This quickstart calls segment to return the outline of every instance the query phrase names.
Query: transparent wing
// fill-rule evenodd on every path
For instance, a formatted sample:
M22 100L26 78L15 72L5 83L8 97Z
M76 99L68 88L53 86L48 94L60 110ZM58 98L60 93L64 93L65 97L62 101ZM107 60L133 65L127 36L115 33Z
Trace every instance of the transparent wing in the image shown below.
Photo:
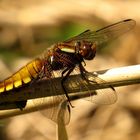
M112 104L116 102L117 100L117 95L115 89L110 85L109 84L107 88L95 90L95 93L91 96L90 96L89 100L90 100L95 103L100 104ZM96 85L104 84L108 83L106 81L98 77L99 76L92 73L86 73L86 76L88 80L89 78L89 82L87 82L87 84L90 90L90 86L93 91L93 88L91 86L95 86L96 88Z
M58 135L58 139L61 140L68 140L68 137L65 124L65 120L63 116L65 116L65 114L64 110L65 110L67 105L67 101L65 101L61 103L59 107L60 107L60 109L58 113L58 118L57 116L58 120L58 123L57 121L58 127L57 126Z
M64 101L65 102L67 103L67 99L64 94L63 92L61 95L57 95L58 87L59 86L61 85L57 85L53 79L53 81L51 80L55 77L53 71L52 74L49 79L46 80L49 80L48 84L50 84L45 86L49 86L51 90L50 93L53 93L53 95L48 97L38 98L40 99L34 99L33 102L34 104L41 114L52 120L57 123L58 123L58 121L59 112L63 112L63 115L61 115L62 118L60 118L59 119L62 119L64 122L64 124L68 124L70 120L70 109L68 104L64 104L66 105L65 107L61 107L61 105ZM47 109L41 110L40 110L39 106L44 104L45 103L47 102L49 103L51 107L47 107ZM42 95L46 94L47 97L47 93L46 92L45 94L43 89L42 88L40 91Z
M48 118L49 119L50 119L55 122L58 123L58 115L59 117L58 113L60 112L60 109L62 113L63 111L63 116L61 115L62 118L60 119L64 120L64 124L68 124L70 120L70 111L69 106L68 104L65 108L61 108L59 107L60 105L64 100L58 100L58 96L57 98L55 97L50 97L52 98L48 97L50 98L44 97L46 98L41 98L42 101L40 103L40 99L37 99L33 100L34 103L36 107L42 115ZM52 105L50 106L52 107L42 110L39 109L41 108L37 107L41 104L43 104L47 101L52 103L50 104L54 104Z
M108 42L114 39L127 32L133 28L134 28L134 27L136 23L135 21L131 19L126 19L128 20L124 20L110 25L100 29L96 31L87 30L84 32L80 34L79 35L65 41L66 42L74 41L83 40L87 41L94 42L98 45L101 45L103 43Z
M60 119L64 120L64 124L68 124L70 120L70 109L68 103L65 108L63 108L65 107L61 108L60 104L65 101L66 102L68 101L66 100L62 100L63 98L59 96L55 97L51 96L53 97L46 97L35 99L33 101L34 104L37 109L41 114L49 119L50 119L55 122L57 123L58 121L58 116L59 112L63 112L63 116L61 115L62 118L59 118ZM40 107L39 106L44 104L44 103L48 102L49 102L50 106L50 107L45 108L47 109L40 110Z
M115 103L117 100L117 95L115 89L110 85L106 88L98 90L94 90L94 86L96 89L96 85L104 84L108 83L102 79L98 77L99 76L91 73L86 72L88 73L85 74L86 78L90 81L85 80L81 77L75 76L73 81L68 80L67 82L68 82L70 88L73 89L79 87L79 97L78 97L78 93L76 94L76 98L82 98L81 97L81 96L85 97L85 99L92 102L100 105L111 104ZM74 71L74 73L79 73L78 70L78 69L77 67Z

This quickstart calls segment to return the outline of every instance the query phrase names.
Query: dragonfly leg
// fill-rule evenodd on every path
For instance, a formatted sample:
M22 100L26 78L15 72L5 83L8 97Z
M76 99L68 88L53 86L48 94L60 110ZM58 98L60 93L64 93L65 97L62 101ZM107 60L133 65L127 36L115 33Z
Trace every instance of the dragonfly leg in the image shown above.
M83 79L88 82L96 83L96 82L88 79L85 75L86 74L90 73L85 69L81 63L79 65L80 73L82 77L82 79Z
M32 80L31 83L32 84L36 81L37 81L45 77L47 77L47 78L51 76L51 74L50 70L47 70L48 73L46 73L45 69L46 71L46 68L50 67L46 64L44 64L42 68L38 74L37 77Z
M82 64L79 64L79 67L82 78L88 82L99 84L96 80L93 81L94 80L90 80L84 75L90 73L86 70L85 69ZM93 74L92 72L92 77L96 77L94 78L97 79L97 77L100 82L101 80L101 83L107 82L105 81L104 80L99 78L97 74ZM109 85L109 89L110 87L114 92L115 90L115 88L111 85Z
M16 101L15 103L18 109L19 108L22 112L23 108L25 108L27 101L28 100L23 100L25 101Z
M74 67L70 68L66 68L62 73L62 77L63 77L61 81L61 84L65 94L71 107L75 107L71 104L70 99L64 85L64 83L67 79L72 71L73 71ZM67 73L64 77L63 75L67 72Z
M45 70L45 66L43 66L41 70L38 74L37 77L32 79L31 84L31 85L35 83L37 81L44 77L45 73L44 68Z

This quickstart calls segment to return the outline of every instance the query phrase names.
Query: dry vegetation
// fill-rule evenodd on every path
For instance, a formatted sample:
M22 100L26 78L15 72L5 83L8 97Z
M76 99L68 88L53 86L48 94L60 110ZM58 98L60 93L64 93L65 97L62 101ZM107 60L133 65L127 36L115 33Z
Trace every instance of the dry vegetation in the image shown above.
M15 0L4 0L0 2L0 67L1 79L7 76L30 60L35 54L39 54L45 47L56 41L60 41L69 36L65 34L71 35L88 28L96 29L95 27L101 27L124 19L131 18L137 21L136 29L130 33L117 42L112 45L109 49L102 52L102 55L98 54L94 61L87 64L87 69L91 71L104 69L128 65L139 64L140 60L140 47L139 39L140 33L140 1L124 0L126 1L118 0L107 1L97 0L88 0L84 1L80 0L77 1L73 0L69 1L65 0L60 1L54 0L34 0L23 0L19 1ZM140 140L140 86L137 85L119 88L116 88L118 95L118 99L117 103L109 106L97 106L89 102L82 100L78 100L73 103L75 108L71 109L71 119L70 123L67 127L68 134L70 140ZM1 120L1 131L0 139L6 140L51 140L56 139L56 125L43 116L38 112L31 114L20 116L5 120ZM70 27L72 23L74 27Z

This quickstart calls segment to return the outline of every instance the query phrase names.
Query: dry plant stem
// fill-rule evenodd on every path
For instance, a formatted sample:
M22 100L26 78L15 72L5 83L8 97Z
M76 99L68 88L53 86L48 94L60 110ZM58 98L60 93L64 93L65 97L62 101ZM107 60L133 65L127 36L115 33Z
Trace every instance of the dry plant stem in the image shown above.
M29 86L22 87L15 91L10 91L4 94L0 94L0 109L6 109L6 106L15 108L15 105L11 103L11 105L9 102L24 100L29 100L27 105L26 108L21 111L18 109L8 110L0 111L0 118L2 119L13 116L21 114L23 114L36 111L36 109L30 99L45 97L53 96L53 91L50 86L46 86L49 85L49 84L47 80L41 80L41 81ZM125 86L129 85L136 84L140 83L140 65L136 65L132 66L128 66L126 67L117 68L96 72L100 78L101 78L107 82L99 85L95 85L93 84L91 85L94 92L95 89L102 89L108 87L108 85L112 85L114 87ZM68 90L69 96L72 99L70 100L75 100L77 97L76 95L78 94L78 99L87 96L86 89L82 92L79 91L79 87L76 85L76 81L75 79L81 75L73 75L69 77L69 83L68 81L66 84ZM61 78L56 78L51 80L53 80L57 86L56 89L55 88L57 94L59 95L63 94L63 90L61 86L61 81L60 83ZM49 100L46 101L48 102L43 102L45 103L41 104L39 108L42 109L50 108L53 106ZM72 86L68 84L70 83L72 83ZM8 102L7 104L4 102ZM58 104L56 101L56 105Z

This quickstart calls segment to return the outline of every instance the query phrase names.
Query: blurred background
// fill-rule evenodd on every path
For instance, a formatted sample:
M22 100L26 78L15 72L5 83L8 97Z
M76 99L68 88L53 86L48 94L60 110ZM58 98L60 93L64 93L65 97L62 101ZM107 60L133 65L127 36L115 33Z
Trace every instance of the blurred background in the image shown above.
M87 69L90 71L94 71L118 67L139 64L140 60L140 44L139 40L140 32L140 0L89 0L60 0L62 1L54 0L1 0L0 3L0 79L2 80L10 75L22 66L44 51L48 47L53 44L67 39L88 29L96 30L107 25L129 18L133 19L137 22L135 29L98 51L95 59L91 62L87 62ZM70 140L115 140L140 140L140 86L138 85L116 88L118 95L118 102L109 106L103 106L99 107L89 102L82 100L78 100L73 103L75 107L71 109L71 120L67 127L68 135ZM0 140L52 140L56 139L56 124L44 117L38 112L37 112L19 116L4 120L0 120Z

